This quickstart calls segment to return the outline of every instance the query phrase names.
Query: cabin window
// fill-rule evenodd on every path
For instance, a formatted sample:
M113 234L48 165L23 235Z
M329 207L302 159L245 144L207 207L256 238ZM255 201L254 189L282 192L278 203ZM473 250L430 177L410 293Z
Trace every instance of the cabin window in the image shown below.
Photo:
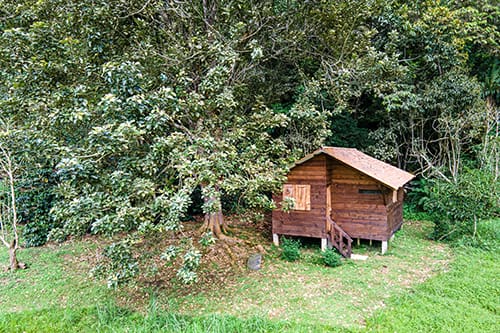
M294 198L295 204L293 210L298 210L307 211L311 209L310 196L310 185L286 184L285 184L283 188L283 199L287 198Z
M359 189L358 192L360 194L382 194L382 191L381 190L367 189Z

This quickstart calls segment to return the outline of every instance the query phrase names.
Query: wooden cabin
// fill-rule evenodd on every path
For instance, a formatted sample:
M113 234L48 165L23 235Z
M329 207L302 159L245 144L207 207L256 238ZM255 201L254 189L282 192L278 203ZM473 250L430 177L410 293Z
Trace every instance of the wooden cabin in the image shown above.
M272 215L272 228L274 244L279 245L279 235L287 235L320 238L322 249L334 246L346 257L350 257L352 239L378 240L382 242L382 254L387 250L388 241L401 226L403 219L402 213L404 193L403 186L415 177L412 174L369 156L353 148L322 147L296 162L288 174L282 193L273 194L273 198L277 205ZM293 198L294 207L286 212L282 209L283 198Z

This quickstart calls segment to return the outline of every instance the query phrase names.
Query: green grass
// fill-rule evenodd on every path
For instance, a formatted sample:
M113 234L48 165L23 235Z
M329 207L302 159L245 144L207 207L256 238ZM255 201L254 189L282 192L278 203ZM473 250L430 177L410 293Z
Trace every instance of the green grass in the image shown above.
M201 333L210 332L321 332L326 330L318 328L311 329L304 325L298 325L287 323L283 321L272 321L258 317L243 319L232 316L220 315L215 315L200 317L191 317L168 313L156 314L151 312L144 316L136 312L132 312L111 304L106 306L99 306L88 308L69 309L53 308L37 311L28 311L21 313L13 313L0 316L0 332L24 332L28 333L49 332L180 332L197 332Z
M375 314L367 323L367 331L376 332L498 332L500 325L500 270L499 251L486 251L469 248L457 250L457 255L450 271L435 277L416 287L409 293L391 299L386 309Z
M108 297L106 288L95 283L88 273L90 268L89 263L75 261L78 257L77 255L85 251L91 251L95 250L95 244L88 242L74 242L56 246L24 249L18 252L19 260L27 263L29 268L25 270L20 270L15 273L5 272L0 273L0 313L11 312L21 312L27 310L36 310L63 306L80 307L87 306L101 302ZM8 255L3 247L0 251L0 265L8 264Z
M246 317L258 316L273 319L279 319L313 326L319 323L327 323L334 326L352 328L363 326L366 318L385 305L385 301L392 296L404 294L412 286L444 270L451 257L448 247L426 239L425 235L430 232L429 224L408 223L396 236L387 255L380 255L380 245L370 247L366 245L354 249L354 253L363 253L369 256L368 261L349 261L340 267L332 268L317 263L321 261L318 251L319 241L314 247L302 249L301 260L294 262L287 262L280 259L278 253L272 253L264 258L264 266L262 270L248 274L236 281L229 281L222 289L186 296L176 295L174 307L184 314L205 315L213 313L221 313ZM173 301L165 295L159 295L159 304L165 304Z
M149 304L143 308L121 307L115 301L127 291L113 292L88 277L89 262L79 262L79 254L97 249L91 241L72 242L61 246L27 249L20 251L20 259L31 264L29 269L14 273L0 272L0 332L328 332L496 332L500 321L499 312L500 296L498 246L489 251L463 247L451 249L442 244L429 241L425 238L430 225L413 222L406 225L393 242L387 255L380 256L377 248L364 245L354 251L368 254L370 258L365 262L348 262L337 268L328 268L318 264L316 248L306 248L300 261L291 263L280 260L276 250L265 257L264 268L260 271L250 273L216 290L185 296L163 293L150 293ZM8 262L5 250L0 250L0 264Z
M500 219L492 219L480 222L478 226L478 236L473 240L468 236L454 243L455 260L451 265L450 270L436 276L417 286L400 297L392 297L387 304L386 308L378 312L368 320L366 330L372 332L498 332L500 324ZM462 246L468 244L474 246Z

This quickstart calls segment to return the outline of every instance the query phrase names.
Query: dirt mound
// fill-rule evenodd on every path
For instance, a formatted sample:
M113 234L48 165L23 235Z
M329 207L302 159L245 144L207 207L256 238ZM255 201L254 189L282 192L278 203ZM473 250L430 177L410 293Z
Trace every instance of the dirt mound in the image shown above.
M214 244L203 246L198 242L201 237L199 229L202 224L202 217L183 224L183 230L176 233L166 233L143 239L138 245L136 249L140 265L140 276L133 284L125 288L120 303L133 304L147 302L148 298L147 292L174 292L178 295L185 295L218 288L222 285L230 283L240 276L247 273L246 263L251 254L260 253L265 254L271 248L271 228L269 219L264 219L259 222L255 222L248 218L232 216L226 219L229 229L228 235L229 239L224 241L216 240ZM182 261L181 257L172 262L167 262L161 258L161 254L171 245L177 246L189 239L193 239L192 244L202 253L197 282L188 285L181 283L176 275Z

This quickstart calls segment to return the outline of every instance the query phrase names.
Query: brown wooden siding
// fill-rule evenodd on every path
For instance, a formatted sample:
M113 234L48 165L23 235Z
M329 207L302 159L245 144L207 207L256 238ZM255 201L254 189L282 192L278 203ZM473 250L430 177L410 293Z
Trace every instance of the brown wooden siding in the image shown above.
M326 238L327 189L330 185L330 194L332 199L331 210L332 219L346 232L353 238L380 240L387 240L400 226L402 222L402 207L403 193L401 188L397 194L397 201L393 203L393 191L375 180L351 167L324 155L319 155L293 168L287 176L287 184L310 184L310 198L311 210L307 211L292 210L288 214L281 210L282 193L272 195L277 207L272 214L272 232L278 234L322 238ZM359 193L362 189L366 193Z
M287 213L281 211L282 192L273 196L278 208L273 211L273 233L279 234L299 236L323 238L326 237L325 231L326 217L326 183L327 179L326 164L326 156L319 156L294 168L287 176L287 184L306 184L311 185L310 192L310 211L301 211L293 210Z
M397 194L398 201L387 206L387 210L388 222L387 220L388 228L388 232L391 237L393 233L401 227L403 220L403 210L404 190L400 187Z
M387 214L386 203L389 196L392 196L392 192L378 182L356 170L337 161L331 159L332 205L332 219L353 238L358 238L380 240L388 239L387 220ZM367 191L373 193L360 193L360 190Z

